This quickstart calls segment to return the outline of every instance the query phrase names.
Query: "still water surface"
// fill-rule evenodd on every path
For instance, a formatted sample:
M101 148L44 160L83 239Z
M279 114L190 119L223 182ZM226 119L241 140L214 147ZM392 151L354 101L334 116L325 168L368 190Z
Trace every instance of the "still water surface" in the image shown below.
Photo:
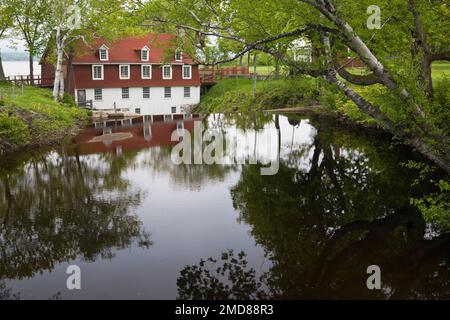
M0 165L0 297L9 298L19 295L21 299L52 298L75 299L112 298L141 299L218 298L450 298L449 236L425 222L421 214L408 206L409 198L418 192L410 186L416 173L401 166L401 162L414 156L407 151L390 145L388 139L368 137L359 131L352 131L327 120L301 117L267 116L263 119L239 117L236 121L216 114L204 119L205 127L236 133L240 138L254 135L252 127L280 128L272 138L280 142L280 170L275 176L260 176L260 165L174 165L169 153L175 142L170 141L170 133L178 127L176 121L149 124L136 123L132 125L107 124L112 132L129 132L129 138L121 141L92 142L93 138L105 132L105 128L88 128L64 148L21 156ZM369 291L366 286L366 267L373 264L380 265L382 273L382 290ZM73 263L81 267L82 289L70 291L66 288L66 268ZM184 120L183 127L191 132L194 119Z

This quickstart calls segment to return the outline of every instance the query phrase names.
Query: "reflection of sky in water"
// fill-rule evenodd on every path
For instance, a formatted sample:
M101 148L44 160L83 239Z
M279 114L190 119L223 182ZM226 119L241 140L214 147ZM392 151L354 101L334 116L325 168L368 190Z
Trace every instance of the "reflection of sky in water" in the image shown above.
M90 190L95 190L91 198L116 200L129 194L142 196L136 208L127 208L129 217L136 215L153 243L147 250L134 243L125 249L111 248L114 255L111 259L96 258L92 263L78 257L73 261L57 263L48 270L35 270L33 278L5 281L6 286L21 294L22 298L48 298L60 291L63 298L127 298L172 299L177 297L176 280L184 266L197 264L202 258L217 257L228 249L247 252L249 265L259 274L270 269L271 263L264 255L264 249L256 243L251 233L257 226L242 222L241 212L233 207L230 190L242 181L246 166L202 165L177 166L170 161L170 148L153 147L134 152L96 154L80 156L78 161L87 168L95 169L93 176L86 177L85 185ZM293 127L286 117L280 117L281 146L280 157L286 169L297 168L299 174L288 183L287 187L294 183L293 198L285 201L298 201L297 206L305 205L311 197L322 194L323 190L308 190L321 180L307 175L311 169L317 131L307 119L301 120ZM360 194L366 195L366 188L375 188L367 192L383 191L384 183L377 175L370 180L368 176L375 167L368 157L357 148L344 148L325 142L335 161L332 165L343 163L342 173L350 175L345 190L350 199L348 205L352 205L352 201L361 201ZM316 211L322 204L313 202L311 207L304 208L305 218L300 214L297 222L302 229L292 229L289 222L276 232L285 233L295 242L304 237L311 242L316 236L320 239L320 227L325 228L323 237L330 236L343 221L339 221L340 208L326 195L321 199L332 203L329 207L324 207L324 217L315 218ZM46 155L46 162L30 162L21 169L25 172L21 187L25 189L36 184L38 179L34 170L46 172L46 167L72 161L73 165L67 172L63 169L58 173L63 181L77 178L80 170L73 156L62 156L55 151ZM209 117L208 128L219 127L239 142L237 154L255 154L255 130L242 130L231 124ZM261 133L256 133L256 154L262 159L277 159L278 134L273 120L263 126L270 135L270 140ZM82 274L82 291L71 291L65 290L66 268L70 264L80 265ZM277 187L284 188L277 176L257 180L247 169L248 178L255 189L271 180ZM65 222L66 215L55 217L53 232L58 233ZM37 208L29 208L25 217L36 224ZM331 182L326 182L330 197L334 197L335 189ZM283 200L281 196L274 196L269 204L276 208L276 203ZM314 181L301 190L302 179ZM55 185L49 189L57 194L61 186ZM312 237L304 232L318 228ZM43 183L54 183L42 174ZM17 187L13 192L19 195L24 191ZM325 161L322 151L317 163ZM126 188L117 192L116 187L122 184ZM344 174L337 183L346 183ZM301 257L300 262L307 265L309 261ZM365 172L352 173L354 167ZM282 238L279 234L274 234L275 239ZM270 155L265 153L270 144ZM288 274L295 278L295 271ZM108 179L117 179L112 184ZM313 254L318 254L313 245ZM42 190L36 190L37 197ZM397 172L390 167L391 173Z

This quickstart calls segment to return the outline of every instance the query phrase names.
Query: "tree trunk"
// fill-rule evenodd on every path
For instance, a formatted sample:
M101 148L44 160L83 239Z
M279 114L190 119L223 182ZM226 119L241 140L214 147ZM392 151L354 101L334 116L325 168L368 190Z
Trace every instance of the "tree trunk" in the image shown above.
M305 1L317 9L341 31L343 39L348 47L358 54L359 58L377 75L385 86L392 91L399 89L397 84L387 69L378 59L367 46L348 23L340 18L336 13L336 9L332 7L330 8L321 3L310 0ZM417 104L411 101L414 109L413 110L416 116L423 119L425 115L421 107ZM410 93L404 88L400 88L399 93L400 97L405 100L410 100ZM421 129L426 132L429 131L425 124L421 124Z
M29 69L30 81L30 85L34 85L34 73L33 56L33 51L30 47L29 50Z
M427 37L418 9L416 8L416 4L414 0L408 0L408 8L411 12L414 18L415 32L413 32L413 37L416 39L414 45L414 55L420 57L420 68L419 81L430 99L433 97L432 77L431 73L432 55L429 47L427 41Z
M336 84L339 89L365 113L369 115L375 119L383 126L385 130L397 137L402 139L406 144L412 147L417 151L436 164L441 168L448 173L450 173L450 160L448 154L441 156L436 154L429 146L426 142L427 141L427 137L414 136L403 129L397 126L377 107L373 105L347 86L341 81L336 78L335 74L332 74L327 77L327 82Z
M61 34L61 29L59 25L56 29L56 34L57 56L57 60L56 64L55 75L53 91L53 98L55 101L58 100L59 92L61 84L62 79L61 78L62 74L62 70L63 50Z
M255 52L253 59L253 67L254 71L253 74L253 97L256 98L256 93L257 75L257 55Z
M60 101L62 101L64 97L65 90L65 86L64 75L63 71L61 69L60 81L60 85L58 97Z
M274 57L275 63L275 68L274 75L275 79L279 79L280 75L280 63L279 59L275 58Z

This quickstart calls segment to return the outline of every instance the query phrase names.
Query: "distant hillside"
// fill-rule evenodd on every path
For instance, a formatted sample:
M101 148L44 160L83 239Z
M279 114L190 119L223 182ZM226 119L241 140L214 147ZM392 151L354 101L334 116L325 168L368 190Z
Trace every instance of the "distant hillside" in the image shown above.
M1 56L3 61L28 61L28 53L26 52L1 52ZM35 60L39 61L39 57L35 57Z

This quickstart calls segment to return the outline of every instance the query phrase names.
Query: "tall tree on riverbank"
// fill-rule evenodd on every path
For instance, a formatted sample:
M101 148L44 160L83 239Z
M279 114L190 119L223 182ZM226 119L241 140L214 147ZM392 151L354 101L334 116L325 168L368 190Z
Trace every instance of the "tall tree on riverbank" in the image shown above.
M0 39L2 39L5 34L8 30L12 28L12 16L10 11L7 5L5 0L0 0ZM0 81L4 80L5 76L2 64L1 57L1 47L0 50Z
M33 61L34 63L34 57L42 51L45 46L45 42L48 34L48 25L47 21L50 9L52 4L50 0L8 0L8 10L10 11L13 18L15 28L21 38L25 41L29 56L29 72L31 79L31 84L34 84L33 78L34 70Z
M7 0L0 0L0 40L5 35L6 31L7 31L11 28L13 24L12 21L12 17L10 9L7 4Z
M254 49L270 54L297 73L325 79L327 83L336 88L367 115L375 119L379 125L420 152L449 173L450 171L449 139L444 132L446 128L438 127L433 108L446 108L445 103L433 99L429 70L430 62L426 52L435 49L435 58L448 59L450 29L448 25L449 6L445 0L430 1L427 12L414 1L400 0L391 1L385 0L377 1L378 8L382 13L383 21L372 13L370 0L353 1L347 0L288 0L284 1L268 0L262 5L250 0L233 1L209 0L154 0L145 5L142 14L161 27L184 29L187 33L194 33L234 42L240 45L241 49L234 57L238 58ZM321 53L318 59L312 63L294 61L277 49L277 43L295 40L306 36L311 42L314 50ZM339 61L339 54L349 50L364 63L369 72L365 75L351 74ZM287 18L274 25L274 14L284 13ZM372 23L374 19L383 23ZM423 87L429 92L426 96Z
M54 33L56 57L55 80L54 79L53 97L55 100L63 98L64 92L64 77L62 69L63 62L65 58L69 58L73 49L73 45L80 41L89 46L93 39L100 37L108 39L116 37L119 32L126 24L127 15L130 9L131 0L61 0L53 5L51 13L52 16L51 23Z

